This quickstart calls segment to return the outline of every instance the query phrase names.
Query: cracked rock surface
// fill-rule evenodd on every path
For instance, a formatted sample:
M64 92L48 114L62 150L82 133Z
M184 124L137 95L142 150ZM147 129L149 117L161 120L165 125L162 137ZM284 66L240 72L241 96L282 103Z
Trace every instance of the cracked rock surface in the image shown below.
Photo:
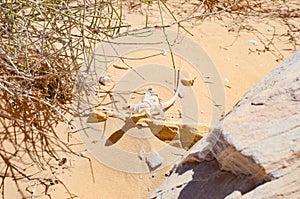
M174 168L171 174L159 188L152 194L150 198L222 198L297 198L300 194L300 51L297 51L294 55L280 64L250 90L207 136L194 145L183 158Z

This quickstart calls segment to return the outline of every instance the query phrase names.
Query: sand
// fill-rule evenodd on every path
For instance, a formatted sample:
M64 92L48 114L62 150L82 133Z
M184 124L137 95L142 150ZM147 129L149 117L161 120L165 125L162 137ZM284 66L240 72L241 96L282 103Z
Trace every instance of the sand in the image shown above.
M282 25L280 21L269 18L265 18L263 22L258 21L258 17L252 16L246 21L234 21L227 16L221 20L215 18L198 21L193 20L182 24L194 35L192 36L188 35L182 30L180 31L203 48L214 64L224 85L225 101L224 111L228 112L243 95L257 82L278 64L278 58L286 58L294 52L293 47L298 48L300 46L294 46L286 40L287 38L278 36L272 39L273 35L273 30L276 30L276 35L280 35L287 32L287 27ZM57 166L51 170L41 171L38 175L45 178L51 176L64 184L74 198L146 198L159 185L163 182L165 175L173 165L167 165L162 169L140 173L134 173L122 171L113 168L98 161L86 148L79 135L75 133L71 137L70 143L74 145L70 147L79 155L61 153L61 157L67 158L67 162L62 166ZM124 12L124 20L131 24L136 28L142 27L144 24L145 15L133 10ZM69 193L59 184L49 186L48 194L53 198L71 198ZM209 102L203 101L206 106L202 106L201 113L202 122L210 124L211 120L211 109L205 107L209 107ZM16 189L13 183L7 180L6 193L10 198L21 198L16 193ZM196 83L193 87L197 96L201 97L205 89L202 79L197 77ZM138 140L124 138L120 148L124 147L128 146L128 150L132 150L136 153L135 147ZM154 5L148 11L150 23L159 23L158 12ZM173 91L165 88L160 90L158 85L155 90L160 91L160 96L163 101L169 99ZM43 194L44 187L41 185L36 186L35 198L49 198ZM65 140L67 131L65 124L60 124L57 128L60 136ZM270 51L260 52L265 47L263 42L267 43L271 38L274 45L270 45ZM238 30L239 26L247 24L258 31ZM191 71L189 64L181 60L181 69ZM109 75L120 78L125 72L120 73L111 71ZM25 179L20 189L27 187L29 183ZM141 145L149 146L147 141L141 141ZM165 63L161 59L155 60L154 58L151 62L160 62ZM132 52L126 55L134 56L137 53L141 52ZM139 89L145 89L149 85L141 85ZM188 12L189 8L183 6L181 9ZM173 7L179 6L176 0ZM176 26L169 28L176 31ZM118 157L110 157L113 159L118 159ZM137 66L142 63L136 62ZM181 106L177 103L176 108ZM32 195L27 193L28 198ZM251 40L257 41L257 44ZM173 112L176 113L175 107ZM122 63L114 63L119 65ZM140 98L134 99L138 101Z

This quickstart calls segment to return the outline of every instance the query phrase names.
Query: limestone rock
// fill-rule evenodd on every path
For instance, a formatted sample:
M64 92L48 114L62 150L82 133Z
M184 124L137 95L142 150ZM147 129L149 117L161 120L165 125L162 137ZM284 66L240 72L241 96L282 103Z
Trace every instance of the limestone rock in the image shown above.
M160 154L156 152L152 152L146 155L146 162L150 170L152 171L156 169L163 163L163 158L159 155Z
M182 145L185 149L189 149L197 142L204 137L208 133L210 129L205 125L199 124L195 125L189 124L184 124L180 126L180 137L182 144Z
M224 199L241 199L242 195L240 191L235 191L233 192Z
M220 198L259 198L298 198L300 194L300 80L300 51L297 51L294 55L279 65L249 91L206 137L202 139L191 148L188 153L174 168L172 173L160 187L152 194L150 198Z
M196 78L192 78L190 73L184 70L182 71L181 72L181 83L185 86L193 86L195 79Z
M102 85L104 86L108 85L111 81L110 77L106 75L100 77L98 82Z
M87 123L95 123L102 122L107 120L108 116L107 112L101 111L103 110L96 110L98 109L95 110L91 113L90 114L88 118L87 119Z

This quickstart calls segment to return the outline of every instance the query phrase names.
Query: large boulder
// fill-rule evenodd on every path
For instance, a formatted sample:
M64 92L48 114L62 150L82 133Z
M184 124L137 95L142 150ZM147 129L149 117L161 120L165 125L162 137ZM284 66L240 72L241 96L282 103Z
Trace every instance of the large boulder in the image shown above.
M149 198L203 198L207 199L230 198L295 198L300 197L300 50L295 54L272 70L268 75L248 92L208 135L193 146L185 157L175 166L170 175L160 187L152 194Z

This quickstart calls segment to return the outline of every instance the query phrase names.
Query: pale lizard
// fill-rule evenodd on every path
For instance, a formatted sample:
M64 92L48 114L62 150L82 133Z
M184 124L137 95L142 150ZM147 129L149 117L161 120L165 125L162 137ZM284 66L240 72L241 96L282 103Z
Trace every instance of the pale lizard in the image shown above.
M131 117L132 115L133 114L138 114L145 113L148 115L147 116L151 117L155 115L160 115L158 116L164 117L165 112L168 108L174 104L177 97L180 91L181 87L180 74L178 70L178 74L177 87L175 93L171 99L165 102L161 103L156 92L151 88L148 88L145 93L141 103L134 104L130 104L124 107L130 114Z

